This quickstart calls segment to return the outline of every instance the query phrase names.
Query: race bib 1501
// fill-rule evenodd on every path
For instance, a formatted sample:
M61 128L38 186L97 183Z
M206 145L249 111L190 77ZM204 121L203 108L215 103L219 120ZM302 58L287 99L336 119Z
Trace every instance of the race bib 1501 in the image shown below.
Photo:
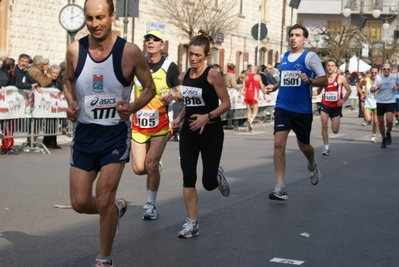
M287 71L282 71L281 76L280 86L286 86L297 87L301 86L301 79L298 75L300 74L300 72L293 70L285 70Z

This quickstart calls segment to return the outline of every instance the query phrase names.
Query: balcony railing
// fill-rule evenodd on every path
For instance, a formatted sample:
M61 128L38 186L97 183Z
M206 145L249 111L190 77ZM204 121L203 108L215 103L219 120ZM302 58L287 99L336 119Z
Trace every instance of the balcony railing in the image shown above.
M374 9L380 9L382 15L385 15L399 12L399 1L397 0L342 0L342 8L350 7L352 11L352 14L359 14L361 10L362 4L363 6L363 13L366 14L371 14Z

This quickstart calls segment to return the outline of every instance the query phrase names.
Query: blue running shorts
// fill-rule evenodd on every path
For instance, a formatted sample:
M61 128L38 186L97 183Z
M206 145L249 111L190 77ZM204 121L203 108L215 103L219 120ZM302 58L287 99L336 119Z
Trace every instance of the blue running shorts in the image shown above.
M76 123L74 126L74 138L71 147L71 152L70 165L86 171L91 171L96 170L98 173L104 165L117 162L129 162L131 126L130 121L123 121L117 125L111 126L104 126L96 124L88 124Z

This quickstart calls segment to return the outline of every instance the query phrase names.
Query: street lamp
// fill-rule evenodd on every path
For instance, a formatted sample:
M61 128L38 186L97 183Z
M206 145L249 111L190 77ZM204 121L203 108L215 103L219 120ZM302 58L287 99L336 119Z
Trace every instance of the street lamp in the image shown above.
M395 15L397 16L396 23L397 23L395 33L395 37L397 34L398 31L399 33L399 2L395 2L397 3L392 3L389 9L391 15L392 14L398 13ZM376 19L377 18L380 16L382 7L379 7L375 6L373 11L373 15ZM383 28L384 30L388 30L390 27L390 25L388 21L388 16L387 16L384 23L383 24ZM375 12L375 17L374 15L374 11L375 11L377 10L380 12ZM394 14L393 16L395 16Z
M342 12L342 13L345 17L349 17L350 16L352 11L351 6L352 5L351 0L349 0L346 5ZM373 12L372 10L372 15L374 18L378 18L381 14L381 7L378 7L377 4L374 7ZM364 5L364 1L361 1L360 6Z
M345 17L349 17L351 14L351 1L348 1L345 7L342 12Z
M390 25L387 19L386 19L382 26L384 30L388 30L390 27Z

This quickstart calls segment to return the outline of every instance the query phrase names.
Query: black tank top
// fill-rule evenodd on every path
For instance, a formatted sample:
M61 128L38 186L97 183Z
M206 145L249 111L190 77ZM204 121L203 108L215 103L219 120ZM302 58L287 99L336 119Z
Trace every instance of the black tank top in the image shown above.
M216 109L219 105L219 99L213 86L207 81L208 73L211 68L207 67L204 71L201 76L195 79L190 78L189 75L191 69L187 70L183 80L182 87L181 91L186 109L185 119L190 121L190 116L194 114L206 114ZM220 121L220 117L211 119L213 121Z

